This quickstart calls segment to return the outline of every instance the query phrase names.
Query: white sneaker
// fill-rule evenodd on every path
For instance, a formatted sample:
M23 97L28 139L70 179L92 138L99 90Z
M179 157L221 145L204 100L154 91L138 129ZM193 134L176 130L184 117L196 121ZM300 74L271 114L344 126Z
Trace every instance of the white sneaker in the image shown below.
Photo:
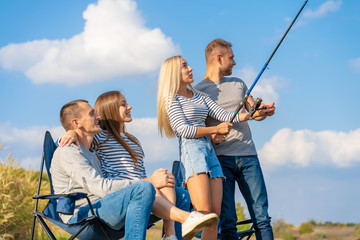
M193 211L182 225L182 235L184 239L191 239L198 233L204 229L214 224L218 221L218 216L214 213L207 214L203 214L199 212Z
M173 235L166 237L167 236L163 236L161 240L178 240L176 236L174 235Z

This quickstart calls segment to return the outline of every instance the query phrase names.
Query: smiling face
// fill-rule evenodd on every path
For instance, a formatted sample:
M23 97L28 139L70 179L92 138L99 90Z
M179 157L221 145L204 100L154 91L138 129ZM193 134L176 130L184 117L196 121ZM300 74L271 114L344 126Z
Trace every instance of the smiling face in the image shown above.
M180 61L181 69L181 84L186 84L186 85L193 82L194 81L193 78L192 69L182 57Z
M232 69L236 64L235 59L234 61L234 56L233 52L231 48L228 48L223 50L223 53L221 57L221 68L220 70L223 76L228 76L232 74Z
M120 101L119 114L119 120L122 122L131 122L132 120L130 109L131 111L132 107L128 104L124 95L123 94Z
M99 114L97 114L93 108L87 103L83 102L79 103L78 102L79 112L80 113L78 118L73 119L73 121L76 120L78 129L80 129L82 132L87 133L94 136L96 134L101 132L102 130L99 124L99 120L101 119Z

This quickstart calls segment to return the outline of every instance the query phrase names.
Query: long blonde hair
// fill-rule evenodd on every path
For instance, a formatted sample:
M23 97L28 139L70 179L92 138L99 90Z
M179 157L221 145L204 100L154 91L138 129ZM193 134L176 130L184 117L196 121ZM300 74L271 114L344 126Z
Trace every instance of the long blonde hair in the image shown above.
M158 129L162 137L164 132L167 138L171 138L176 137L171 127L169 119L167 114L167 110L171 105L180 87L181 75L181 56L174 56L165 60L161 67L159 76L158 87ZM194 91L197 92L190 83L187 86Z
M133 142L137 144L140 148L143 153L141 145L137 138L127 132L126 131L124 122L120 121L120 117L119 110L123 96L119 91L110 91L102 94L98 97L95 103L94 107L96 112L101 116L100 125L102 129L108 131L112 135L113 135L117 142L121 145L126 149L130 155L133 161L135 166L137 166L138 161L140 157L138 153L132 148L129 145L123 138L120 134L122 132ZM103 142L99 144L105 143L108 139Z

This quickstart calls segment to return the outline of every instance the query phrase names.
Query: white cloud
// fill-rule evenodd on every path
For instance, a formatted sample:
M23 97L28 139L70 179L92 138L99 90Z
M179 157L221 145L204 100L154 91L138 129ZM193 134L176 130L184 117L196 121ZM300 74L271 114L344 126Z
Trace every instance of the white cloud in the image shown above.
M263 76L259 79L257 83L254 87L251 93L251 95L255 98L260 97L262 98L264 102L269 102L271 101L278 102L279 98L279 94L277 93L277 89L281 87L282 87L283 83L282 83L284 79L280 76L276 76L264 77L264 73ZM250 88L256 78L258 74L258 73L255 72L253 67L249 65L248 65L243 68L237 71L234 71L233 75L238 77L242 79L246 83L248 88Z
M349 63L352 69L356 72L360 72L360 56L359 58L353 59L349 61Z
M313 10L306 10L303 15L304 18L311 19L323 17L332 12L335 12L339 10L342 4L342 0L329 0L324 3L320 5L317 9Z
M348 167L360 161L360 144L360 128L346 133L344 132L328 131L313 132L309 130L298 130L296 131L286 128L278 131L264 146L259 152L260 157L265 165L275 167L281 165L296 165L304 167L314 164L330 164L341 167Z
M43 138L44 140L45 131L50 131L54 139L54 140L61 136L64 132L63 127L36 126L29 127L21 129L13 127L10 123L6 122L4 123L0 123L0 143L4 143L3 148L0 153L1 153L0 160L5 160L8 155L12 153L12 157L18 161L22 167L26 168L30 166L35 169L39 169L42 154Z
M93 82L97 82L132 74L141 74L153 71L159 68L165 57L179 53L179 51L170 38L165 36L159 28L151 29L145 27L145 23L133 0L99 0L97 4L90 4L84 12L85 26L82 32L68 39L48 40L38 40L17 44L10 44L0 49L0 63L4 69L21 71L35 83L43 83L47 82L58 83L64 83L71 86Z
M145 161L152 161L156 162L163 161L171 162L179 159L178 144L177 138L171 139L166 138L164 135L163 139L158 132L157 118L141 118L139 119L135 119L127 125L128 132L132 134L138 138L141 143L145 153Z

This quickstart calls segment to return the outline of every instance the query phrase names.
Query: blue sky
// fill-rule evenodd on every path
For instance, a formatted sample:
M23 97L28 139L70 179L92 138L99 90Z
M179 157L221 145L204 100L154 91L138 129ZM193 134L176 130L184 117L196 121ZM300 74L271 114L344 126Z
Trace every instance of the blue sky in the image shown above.
M9 153L24 167L39 168L44 131L49 129L56 138L63 132L59 122L59 109L68 101L83 98L93 104L98 95L109 90L121 90L133 108L132 113L134 121L127 126L128 130L140 139L145 150L148 175L160 167L171 168L171 162L178 158L177 140L160 139L157 132L156 111L156 97L158 72L163 59L180 53L193 68L195 83L201 80L205 73L204 47L214 38L222 38L232 43L236 62L233 75L240 77L250 86L304 1L245 1L231 0L224 2L210 0L186 1L108 0L76 1L70 0L36 1L0 1L0 140L4 145L0 155L2 162ZM252 92L253 96L276 102L277 110L274 116L262 122L250 122L266 180L270 204L270 214L274 220L282 218L296 225L311 219L324 221L359 222L360 180L360 143L359 112L356 105L360 84L360 1L324 0L310 0ZM241 195L237 192L237 200L243 202Z

